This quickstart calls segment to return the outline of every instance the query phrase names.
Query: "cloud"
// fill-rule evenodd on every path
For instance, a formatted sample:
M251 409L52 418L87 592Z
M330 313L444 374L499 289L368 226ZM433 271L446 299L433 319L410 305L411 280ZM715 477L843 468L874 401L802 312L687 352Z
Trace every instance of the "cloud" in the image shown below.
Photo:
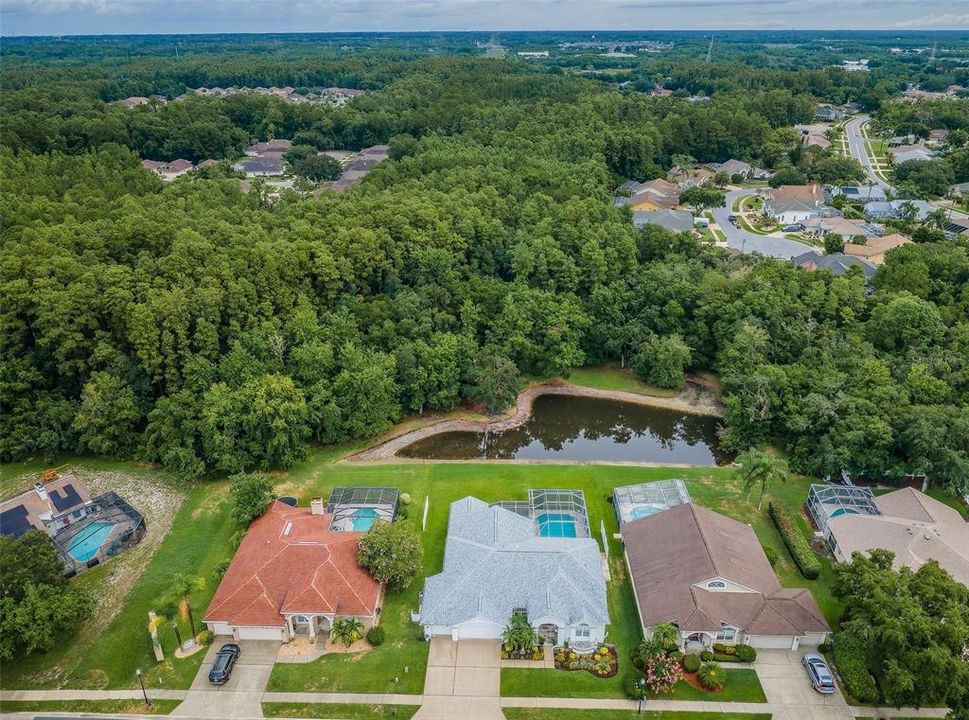
M901 28L936 28L953 29L969 26L969 13L958 14L956 13L943 13L939 14L923 16L918 18L894 22L892 27Z

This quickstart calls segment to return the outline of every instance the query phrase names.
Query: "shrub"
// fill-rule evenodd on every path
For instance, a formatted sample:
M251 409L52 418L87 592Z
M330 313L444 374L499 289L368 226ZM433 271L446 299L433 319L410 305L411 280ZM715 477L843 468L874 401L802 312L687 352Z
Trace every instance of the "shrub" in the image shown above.
M710 661L714 659L714 653L708 650L703 650L700 654L700 659L705 662Z
M818 648L818 652L823 653L821 654L831 653L833 649L833 644L829 639L819 644Z
M756 650L752 647L745 644L736 646L736 655L738 660L742 662L755 662L757 655Z
M726 650L726 645L718 642L719 643L714 643L713 648L714 653L724 654Z
M675 650L667 653L668 657L678 662L682 661L684 657L683 651Z
M212 578L217 583L221 581L225 574L232 560L226 559L216 564L212 571Z
M229 493L232 505L231 512L232 516L241 526L246 527L255 519L263 514L273 499L273 490L271 481L264 475L241 474L233 477L231 481Z
M640 683L642 676L637 673L632 673L626 675L623 681L623 688L626 695L630 700L638 701L644 699L644 687Z
M779 559L779 554L777 550L772 546L764 546L763 549L766 556L772 568L775 566Z
M363 625L359 620L351 616L337 618L332 625L330 635L332 641L341 643L348 648L362 637Z
M846 691L858 701L864 703L877 702L878 694L874 679L869 671L865 662L863 649L858 641L851 636L844 633L840 633L835 636L833 644L834 662L844 683Z
M698 671L701 664L701 660L699 656L695 654L688 654L683 657L682 664L684 670L689 673L694 673Z
M214 635L211 631L207 630L201 630L196 636L196 642L201 645L208 645L212 643L214 639Z
M706 688L712 690L719 690L724 688L726 684L726 672L722 666L715 662L706 662L701 664L697 672L697 676L701 684Z
M780 533L802 575L808 579L815 579L821 574L821 563L810 547L804 536L797 527L794 521L781 505L770 502L769 507L769 513Z
M230 538L230 544L233 549L237 550L241 544L247 532L247 529L238 529Z
M733 645L727 645L724 649L724 654L730 655L732 656L737 654L737 646Z
M402 493L399 497L400 505L405 506L410 505L412 501L411 495L407 493Z
M396 590L405 588L421 573L423 550L420 538L407 524L377 521L359 542L358 561L359 565L367 569L375 579Z
M379 626L374 626L367 632L366 637L369 644L373 646L378 646L384 643L385 637L385 631L383 627Z
M408 508L404 506L400 506L397 511L396 515L396 519L400 520L404 520L408 519L409 515Z

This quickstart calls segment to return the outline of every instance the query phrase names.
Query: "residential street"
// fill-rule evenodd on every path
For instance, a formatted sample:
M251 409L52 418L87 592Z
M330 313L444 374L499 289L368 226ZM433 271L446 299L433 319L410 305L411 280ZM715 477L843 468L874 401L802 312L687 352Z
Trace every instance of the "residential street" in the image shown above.
M721 208L715 208L711 211L717 223L725 234L728 247L746 253L756 253L777 258L788 259L813 249L810 245L780 237L758 235L733 226L728 219L731 214L734 201L738 198L756 194L756 190L750 189L732 190L726 193L726 206Z

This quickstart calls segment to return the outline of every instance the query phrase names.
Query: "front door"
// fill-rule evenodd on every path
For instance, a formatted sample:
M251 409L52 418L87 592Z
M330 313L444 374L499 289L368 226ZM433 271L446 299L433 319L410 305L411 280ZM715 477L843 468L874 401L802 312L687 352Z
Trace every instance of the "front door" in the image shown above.
M558 644L559 630L555 624L547 623L539 626L538 630L538 634L543 643L554 645Z

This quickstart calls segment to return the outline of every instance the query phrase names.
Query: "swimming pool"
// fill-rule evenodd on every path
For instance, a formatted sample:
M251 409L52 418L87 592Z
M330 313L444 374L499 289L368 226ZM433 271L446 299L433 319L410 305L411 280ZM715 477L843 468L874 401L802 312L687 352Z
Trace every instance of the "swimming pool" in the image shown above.
M362 532L368 531L372 526L376 519L378 519L378 514L376 510L372 508L360 508L354 512L352 522L353 531Z
M631 520L636 520L654 515L664 509L666 509L655 505L647 505L639 505L630 509L628 515Z
M542 513L535 518L539 528L539 534L543 537L563 537L572 538L577 537L576 520L574 516L562 513Z
M85 528L76 536L72 539L67 551L75 561L83 563L88 561L96 555L114 527L114 523L104 522L95 522Z
M837 508L831 515L830 517L833 518L848 514L859 514L857 510L850 508Z

